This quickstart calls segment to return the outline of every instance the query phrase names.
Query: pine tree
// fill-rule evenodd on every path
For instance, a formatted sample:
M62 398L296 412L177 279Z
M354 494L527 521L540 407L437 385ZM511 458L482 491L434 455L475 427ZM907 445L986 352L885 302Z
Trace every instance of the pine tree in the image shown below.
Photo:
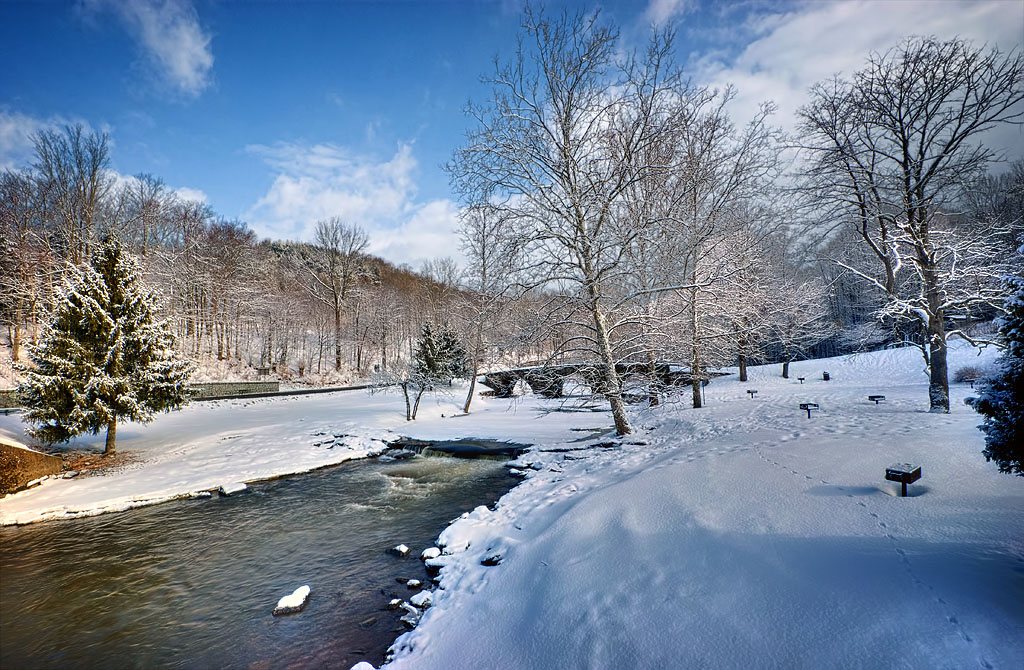
M429 322L423 325L413 356L412 374L423 386L429 386L446 378L448 365L441 341L434 334Z
M996 462L1000 471L1024 476L1024 401L1024 276L1012 276L1007 279L1009 294L1005 302L1006 315L1001 319L1000 330L1008 346L999 360L999 371L985 383L979 398L973 403L973 407L986 417L980 428L986 435L986 446L983 452L987 460Z
M26 379L21 388L27 404L26 420L37 425L29 432L47 442L64 442L84 432L95 434L106 428L105 456L114 453L118 420L149 421L156 412L178 408L188 400L184 385L192 370L189 363L174 358L173 338L165 323L154 319L156 297L144 290L140 270L115 236L107 236L90 266L73 269L38 346L29 349L35 369L25 368Z
M450 385L452 379L459 378L465 378L470 374L469 365L469 355L456 334L449 326L445 326L438 338L438 346L439 356L444 365L446 380Z

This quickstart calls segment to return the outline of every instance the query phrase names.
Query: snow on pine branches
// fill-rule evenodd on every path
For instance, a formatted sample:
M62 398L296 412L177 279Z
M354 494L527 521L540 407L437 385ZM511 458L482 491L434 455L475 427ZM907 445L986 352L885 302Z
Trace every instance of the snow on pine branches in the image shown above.
M156 412L178 408L188 400L184 385L192 371L190 363L174 358L172 334L163 321L155 320L156 296L144 290L139 267L114 235L107 236L90 265L71 270L38 346L30 347L30 357L36 368L23 368L27 378L20 389L27 402L26 421L37 425L29 432L48 443L65 442L80 434L107 429L105 454L114 453L118 419L148 422Z
M984 383L983 390L972 406L986 417L980 428L986 435L986 446L983 452L987 460L996 462L1000 471L1024 476L1024 380L1024 277L1011 275L1005 279L1010 293L1004 304L1006 315L1000 318L1000 330L1007 346L999 360L999 371Z

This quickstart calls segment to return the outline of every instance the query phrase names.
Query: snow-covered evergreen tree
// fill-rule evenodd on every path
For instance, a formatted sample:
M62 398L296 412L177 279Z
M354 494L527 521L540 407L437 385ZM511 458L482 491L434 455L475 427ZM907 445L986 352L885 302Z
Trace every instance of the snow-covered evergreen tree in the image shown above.
M25 419L37 425L29 432L46 442L63 442L85 432L95 434L106 428L105 456L115 451L117 422L121 419L146 422L157 412L178 408L188 399L184 385L191 372L191 365L174 357L172 335L164 322L154 319L156 296L144 290L140 269L115 236L108 236L89 266L72 270L38 346L29 349L35 368L25 368L26 380L20 388L29 409Z
M413 363L412 370L413 376L425 386L444 380L447 374L448 364L439 338L435 335L429 322L423 325L420 336L413 354Z
M973 403L973 407L987 418L980 427L986 435L986 446L983 452L987 460L996 462L1000 471L1024 476L1024 277L1018 275L1007 278L1009 295L1004 304L1006 315L1002 317L1000 330L1007 346L999 361L999 371L985 383L979 398Z
M447 376L446 380L449 384L453 378L466 378L470 373L469 354L452 328L445 326L437 338L437 346L440 359L444 363Z

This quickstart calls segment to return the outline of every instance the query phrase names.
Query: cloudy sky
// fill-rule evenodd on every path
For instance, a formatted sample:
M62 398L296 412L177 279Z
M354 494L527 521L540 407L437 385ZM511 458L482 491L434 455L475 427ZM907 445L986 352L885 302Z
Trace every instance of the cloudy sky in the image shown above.
M31 134L44 128L76 121L111 134L113 167L121 175L152 173L188 197L205 200L220 215L244 219L262 237L309 240L316 219L339 215L369 231L372 251L390 260L418 267L423 259L457 254L454 202L441 166L461 142L468 122L461 110L467 100L485 101L487 90L478 82L496 55L511 54L521 3L517 0L393 2L241 2L173 0L83 0L73 3L0 1L0 156L0 168L18 168L31 161ZM1005 50L1020 49L1024 38L1024 2L1018 0L850 0L834 2L699 2L695 0L612 1L546 4L600 8L605 19L619 27L625 44L639 46L652 23L676 28L678 55L696 82L738 87L737 117L769 98L779 105L778 123L787 126L814 81L858 69L872 50L884 51L908 35L958 36ZM1024 133L1017 127L997 134L1011 157L1024 156Z

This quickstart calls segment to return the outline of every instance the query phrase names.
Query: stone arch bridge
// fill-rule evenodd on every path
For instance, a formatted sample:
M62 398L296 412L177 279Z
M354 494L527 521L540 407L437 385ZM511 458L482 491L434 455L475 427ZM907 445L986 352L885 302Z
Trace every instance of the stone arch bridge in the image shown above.
M567 364L530 366L485 373L480 383L492 389L494 397L508 398L513 396L516 384L521 380L526 382L533 392L547 398L564 398L565 379L578 374L596 393L601 393L606 386L602 366L594 363ZM653 364L649 363L616 363L616 371L621 379L638 378L653 380L663 388L680 387L692 384L695 376L678 364L659 362ZM712 378L722 376L729 373L706 371L696 377L705 384Z

